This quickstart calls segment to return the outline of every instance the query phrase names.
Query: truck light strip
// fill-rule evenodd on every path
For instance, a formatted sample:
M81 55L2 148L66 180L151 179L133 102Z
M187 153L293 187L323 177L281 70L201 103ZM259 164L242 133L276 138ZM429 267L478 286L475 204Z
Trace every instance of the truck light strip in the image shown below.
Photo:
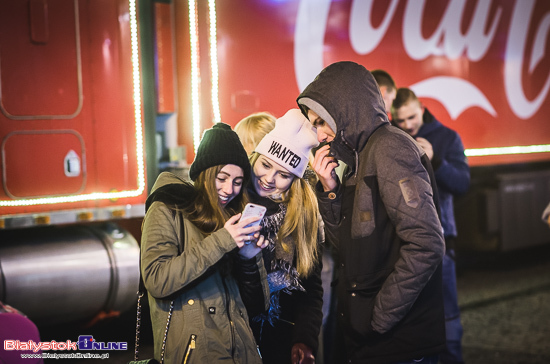
M145 204L139 204L131 205L130 204L100 208L71 210L63 210L39 213L23 214L17 214L0 217L0 229L9 229L29 227L41 225L55 225L71 223L98 221L105 221L126 218L143 217L145 209Z
M214 117L214 123L221 122L221 116L219 104L218 73L217 50L217 26L216 15L215 0L209 0L209 8L210 30L210 55L211 61L212 83L212 106Z
M524 154L539 153L550 152L550 145L533 145L531 146L521 146L499 147L490 148L468 149L465 150L465 155L468 157L475 157L486 156L503 155Z
M111 192L99 192L87 194L62 196L43 198L22 199L16 200L0 200L0 206L10 206L8 207L66 203L96 200L136 197L142 194L145 189L145 173L143 143L143 135L141 113L141 86L139 68L139 60L136 11L136 0L129 0L130 24L131 36L133 75L134 99L135 127L136 127L136 151L138 171L138 188L134 190Z
M193 141L195 154L197 153L197 149L200 141L200 127L201 125L200 120L199 89L199 79L200 75L199 64L199 55L198 30L196 6L195 0L189 0L189 17L190 37L191 59L191 85L193 132Z
M142 127L142 118L141 87L138 40L137 18L136 9L136 0L129 0L130 21L132 53L133 76L134 96L134 109L136 132L136 151L138 171L138 189L134 191L126 191L136 193L131 196L138 196L142 194L145 189L146 183L145 179L144 144L143 146L144 137ZM113 196L112 198L117 198Z

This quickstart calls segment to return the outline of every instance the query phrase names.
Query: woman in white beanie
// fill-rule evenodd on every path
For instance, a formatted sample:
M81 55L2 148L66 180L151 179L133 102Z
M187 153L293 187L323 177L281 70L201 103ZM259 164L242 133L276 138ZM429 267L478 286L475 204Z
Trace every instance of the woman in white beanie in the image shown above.
M308 182L303 177L308 163L311 149L318 145L316 134L311 125L298 109L292 109L276 121L275 128L262 139L250 157L252 172L248 190L250 201L267 207L266 215L263 219L261 233L268 242L268 247L262 251L271 295L269 312L252 317L252 326L264 364L277 363L315 363L314 355L318 348L318 339L322 321L322 315L321 251L324 240L323 224L320 216L316 197Z

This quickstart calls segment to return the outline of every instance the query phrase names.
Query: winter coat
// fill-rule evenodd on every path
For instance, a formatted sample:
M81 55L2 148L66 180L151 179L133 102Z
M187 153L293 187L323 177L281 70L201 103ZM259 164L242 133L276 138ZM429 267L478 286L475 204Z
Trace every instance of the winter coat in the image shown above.
M158 178L146 203L147 211L144 222L141 247L141 268L143 280L148 293L154 340L154 357L160 361L162 343L171 300L174 304L166 342L165 363L261 363L252 331L249 325L249 318L239 291L239 286L235 276L248 277L248 281L242 283L249 286L247 290L261 296L264 302L268 301L268 288L266 284L266 274L260 253L250 261L243 261L236 253L236 243L225 228L206 236L179 211L172 209L169 205L185 206L194 200L195 191L193 186L170 173L164 172ZM248 267L248 272L242 272L243 266Z
M457 232L454 211L453 196L458 196L467 192L470 182L470 171L464 151L464 148L460 136L453 130L443 125L425 108L423 115L423 124L415 137L422 137L429 141L432 145L434 154L432 160L432 164L434 171L439 194L439 199L441 211L441 221L445 237L457 237Z
M326 67L300 95L297 100L304 113L311 107L318 115L329 114L337 126L336 135L330 146L332 155L346 163L350 169L335 191L324 192L321 185L317 185L317 194L329 241L335 242L339 259L337 291L338 303L337 314L342 321L349 363L383 363L410 360L439 353L445 348L445 334L440 263L444 254L444 238L434 199L435 181L429 160L423 151L408 134L389 124L380 92L374 78L364 67L352 62L339 62Z
M284 219L286 208L284 204L275 202L271 199L258 196L252 188L249 188L250 201L267 207L266 215L263 219L261 234L271 242L262 252L271 289L270 310L264 314L253 316L251 324L265 364L283 364L290 363L290 355L292 347L295 343L302 343L311 348L314 355L317 351L319 334L322 323L322 317L323 291L321 279L322 262L320 260L308 277L304 278L297 275L295 253L285 261L277 258L282 250L276 238L276 233L278 229L273 226L279 224L273 220ZM318 231L318 244L324 244L324 226L321 219Z

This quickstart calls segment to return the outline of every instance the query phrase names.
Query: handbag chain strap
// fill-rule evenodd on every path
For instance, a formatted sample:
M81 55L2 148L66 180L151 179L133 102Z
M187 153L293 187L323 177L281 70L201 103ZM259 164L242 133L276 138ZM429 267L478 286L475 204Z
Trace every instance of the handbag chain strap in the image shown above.
M168 331L172 314L173 313L174 301L171 301L168 316L166 326L163 339L161 354L161 359L160 364L162 364L164 363L164 359L166 343Z
M141 321L141 300L144 295L143 291L139 291L138 294L137 307L136 330L135 345L134 360L138 362L139 350L140 333ZM172 314L173 313L174 301L171 301L168 316L165 330L162 344L160 364L164 364L164 359L166 343L169 326Z
M141 300L144 295L145 288L143 280L141 274L141 266L140 268L140 276L137 306L136 332L134 360L138 362L139 350L140 329L141 323ZM164 358L168 331L173 311L174 301L172 300L170 304L167 321L162 344L161 353L160 364L164 364ZM184 223L182 214L178 214L180 221L181 236L184 237L185 236ZM183 241L185 240L180 239L182 242L182 251L183 249Z

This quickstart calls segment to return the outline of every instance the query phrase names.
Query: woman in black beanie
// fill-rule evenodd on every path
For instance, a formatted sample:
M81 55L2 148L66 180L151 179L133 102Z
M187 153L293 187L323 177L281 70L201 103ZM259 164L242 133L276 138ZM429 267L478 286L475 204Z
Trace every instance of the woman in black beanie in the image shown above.
M264 298L264 302L268 302L268 288L261 250L264 246L264 239L259 232L260 227L245 227L258 218L252 217L239 222L240 214L247 200L243 186L250 179L250 165L246 153L234 131L227 124L219 123L204 133L194 161L190 169L190 177L195 183L191 184L168 172L160 174L146 202L146 212L141 243L141 273L148 293L154 340L154 358L161 362L172 363L261 363L239 287L243 287L243 296L247 293Z

